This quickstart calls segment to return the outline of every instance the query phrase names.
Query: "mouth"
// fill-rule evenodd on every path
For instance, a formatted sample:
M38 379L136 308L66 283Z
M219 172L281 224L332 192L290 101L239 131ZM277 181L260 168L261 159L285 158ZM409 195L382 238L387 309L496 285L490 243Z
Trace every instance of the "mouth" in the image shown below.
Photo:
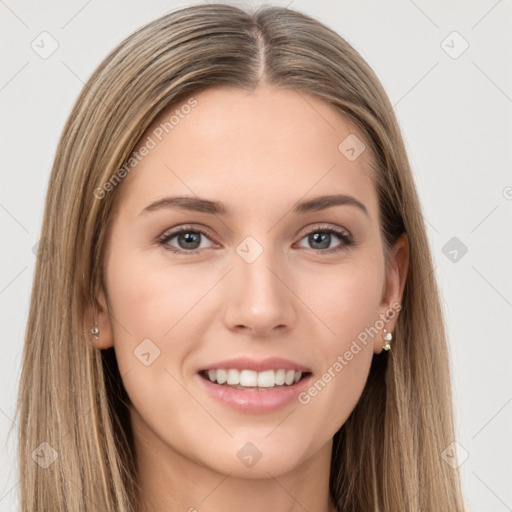
M243 413L262 414L271 413L294 404L299 404L296 397L309 386L313 377L311 368L282 357L270 357L259 359L249 356L241 356L221 361L211 362L196 371L197 378L204 393L221 405Z
M284 389L289 388L308 378L312 372L290 369L278 368L261 371L257 371L249 369L239 369L233 368L229 369L219 368L215 369L202 370L198 373L201 377L209 382L226 388L230 388L245 391L266 391Z

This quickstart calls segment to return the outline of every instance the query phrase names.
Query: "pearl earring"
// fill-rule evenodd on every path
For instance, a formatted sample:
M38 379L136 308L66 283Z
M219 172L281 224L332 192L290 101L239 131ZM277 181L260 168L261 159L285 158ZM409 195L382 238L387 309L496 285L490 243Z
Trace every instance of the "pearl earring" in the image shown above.
M385 329L383 331L383 338L386 342L387 343L383 346L383 350L388 351L389 351L391 347L389 342L393 339L393 335Z
M94 337L96 340L99 339L99 335L100 331L97 325L97 322L96 322L94 327L89 331L91 336L95 336Z
M99 338L100 331L98 327L97 322L94 323L93 326L94 327L89 330L89 335L94 337L97 341ZM87 331L83 331L84 335L86 332Z

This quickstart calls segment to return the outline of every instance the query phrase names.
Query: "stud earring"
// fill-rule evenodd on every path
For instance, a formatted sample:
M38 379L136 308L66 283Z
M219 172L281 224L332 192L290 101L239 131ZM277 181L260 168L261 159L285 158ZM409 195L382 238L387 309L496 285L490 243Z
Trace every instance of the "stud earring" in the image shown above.
M385 346L384 344L383 346L383 350L388 351L389 351L391 347L389 342L393 339L393 335L385 329L383 331L383 338L386 342Z
M92 337L93 335L96 340L99 339L99 335L100 331L97 325L97 323L96 321L94 326L89 332Z
M98 340L99 338L100 331L98 327L97 322L93 323L95 324L90 324L94 326L89 330L89 335L94 337L94 339ZM83 331L84 335L86 332L87 331Z

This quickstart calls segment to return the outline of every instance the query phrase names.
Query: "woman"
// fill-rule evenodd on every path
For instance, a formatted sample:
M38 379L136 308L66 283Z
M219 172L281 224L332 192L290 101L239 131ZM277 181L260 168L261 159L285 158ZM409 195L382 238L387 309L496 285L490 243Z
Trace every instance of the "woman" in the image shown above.
M161 17L128 37L101 64L82 91L64 129L50 179L42 235L53 256L38 259L28 322L18 405L22 511L111 510L124 511L197 510L434 511L463 511L458 471L442 457L454 439L448 357L440 305L421 210L397 121L379 80L358 53L336 33L302 13L278 7L261 8L254 15L227 4L193 6Z

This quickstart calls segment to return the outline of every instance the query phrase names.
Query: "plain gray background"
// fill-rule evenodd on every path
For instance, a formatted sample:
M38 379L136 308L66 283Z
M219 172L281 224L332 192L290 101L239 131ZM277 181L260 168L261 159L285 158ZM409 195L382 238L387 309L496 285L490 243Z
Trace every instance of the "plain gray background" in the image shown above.
M424 0L368 1L277 1L275 5L286 5L317 17L347 39L372 66L388 92L401 124L425 214L445 309L452 361L458 448L464 491L470 511L512 511L512 456L511 315L512 306L511 237L512 179L511 169L512 51L512 0L429 2ZM33 248L38 242L48 177L60 133L80 88L100 62L115 45L146 22L191 2L159 1L66 1L41 3L10 0L0 0L1 73L0 77L1 161L0 217L2 241L0 268L1 347L0 361L0 511L17 510L16 488L20 479L15 468L16 427L12 421L20 369L20 361L35 260ZM47 50L55 39L59 48L45 59L31 47L43 38Z

